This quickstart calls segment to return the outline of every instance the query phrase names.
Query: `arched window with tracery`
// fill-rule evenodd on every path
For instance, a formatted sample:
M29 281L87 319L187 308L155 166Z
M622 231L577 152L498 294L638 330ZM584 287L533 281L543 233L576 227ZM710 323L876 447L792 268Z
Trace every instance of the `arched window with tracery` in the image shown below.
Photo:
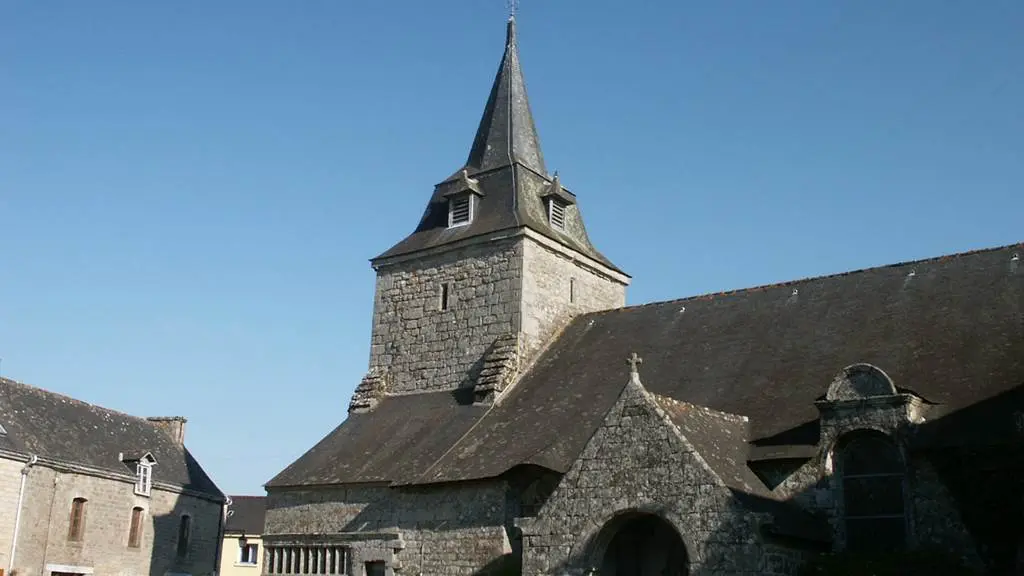
M853 552L876 552L900 550L906 545L907 524L905 510L905 467L899 448L886 436L876 433L855 434L841 443L838 452L838 461L841 484L843 518L846 537L846 549Z

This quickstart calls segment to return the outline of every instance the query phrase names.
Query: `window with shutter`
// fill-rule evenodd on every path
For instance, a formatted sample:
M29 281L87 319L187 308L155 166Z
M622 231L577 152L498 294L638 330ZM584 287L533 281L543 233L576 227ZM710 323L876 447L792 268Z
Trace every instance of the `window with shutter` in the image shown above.
M551 226L560 230L564 230L565 226L566 210L566 203L559 199L553 197L549 199L548 207L549 222Z
M449 228L469 224L472 218L473 206L472 196L467 193L449 199Z
M142 530L142 522L144 510L140 507L136 507L132 509L131 516L128 546L132 548L139 548L141 544Z
M87 499L82 498L75 498L72 503L69 526L68 540L73 541L81 541L84 535L85 521L85 512Z

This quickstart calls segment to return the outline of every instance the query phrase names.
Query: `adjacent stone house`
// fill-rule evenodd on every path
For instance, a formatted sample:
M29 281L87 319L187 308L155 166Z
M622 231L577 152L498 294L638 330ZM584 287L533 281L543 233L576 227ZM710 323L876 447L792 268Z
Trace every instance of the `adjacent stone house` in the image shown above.
M225 498L184 446L185 418L138 418L0 377L0 566L7 575L44 576L75 574L118 574L126 576L211 575L216 571Z
M466 164L436 187L414 232L372 261L377 277L369 370L351 400L346 420L268 483L264 574L443 575L791 575L821 552L875 553L936 548L983 574L1016 574L1023 530L1022 449L1024 434L1024 244L742 290L624 307L629 276L600 253L589 240L577 197L547 170L528 102L517 49L514 21L509 21L505 51Z
M223 540L219 576L257 576L262 572L263 558L262 534L264 530L266 497L262 496L230 496L227 503L226 520L223 532Z

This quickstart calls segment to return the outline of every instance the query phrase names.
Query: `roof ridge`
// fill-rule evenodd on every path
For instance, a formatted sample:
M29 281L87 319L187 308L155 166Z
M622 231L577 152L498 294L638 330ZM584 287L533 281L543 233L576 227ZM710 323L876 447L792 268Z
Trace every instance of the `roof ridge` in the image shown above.
M850 270L842 272L806 277L790 280L716 292L712 292L672 299L639 304L585 314L579 317L589 317L652 306L699 300L722 296L726 296L791 286L815 281L855 275L874 271L942 261L961 258L986 253L996 252L1015 247L1024 248L1024 240L1014 243L930 257Z
M141 421L152 427L156 428L156 425L146 417L139 416L86 401L58 392L50 390L24 382L5 377L0 376L0 384L16 385L49 395L56 396L76 404L97 409L101 411L126 417Z
M658 403L673 405L684 405L688 407L703 411L717 417L721 417L741 424L749 422L749 417L741 414L736 414L731 412L727 412L698 404L681 400L668 396L650 392Z

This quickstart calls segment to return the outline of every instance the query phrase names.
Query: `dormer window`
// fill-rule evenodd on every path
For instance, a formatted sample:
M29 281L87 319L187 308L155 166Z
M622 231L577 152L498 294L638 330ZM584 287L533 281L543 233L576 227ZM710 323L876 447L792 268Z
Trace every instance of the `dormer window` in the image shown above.
M467 169L462 169L455 178L441 185L449 189L443 194L448 200L448 228L453 228L470 224L474 218L478 197L483 195L478 180L470 178Z
M473 214L473 198L471 194L467 193L449 198L449 219L448 226L451 228L469 224L471 222Z
M137 472L135 488L135 493L139 495L150 496L152 484L152 463L148 461L140 461L137 465Z
M565 230L566 210L567 204L559 198L555 197L550 197L548 200L548 212L549 224L556 229Z
M576 203L574 197L561 186L559 176L556 172L548 188L541 197L546 205L547 216L549 225L556 230L565 231L567 215L567 207L571 204Z
M135 477L134 490L135 494L148 497L151 493L152 483L152 473L153 467L156 463L156 460L151 453L145 452L140 456L137 454L120 454L120 458L130 469L134 466Z

